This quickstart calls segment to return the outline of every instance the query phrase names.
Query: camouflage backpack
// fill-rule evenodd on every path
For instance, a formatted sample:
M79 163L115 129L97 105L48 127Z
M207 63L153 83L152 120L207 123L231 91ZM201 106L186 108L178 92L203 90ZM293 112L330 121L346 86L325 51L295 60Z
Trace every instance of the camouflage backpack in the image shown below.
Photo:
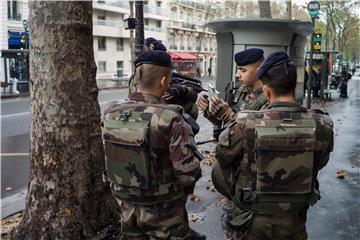
M181 106L158 104L143 102L129 102L110 107L104 111L105 118L103 132L103 136L105 144L106 179L110 184L114 195L121 199L126 201L146 204L150 204L179 198L181 194L175 183L176 179L171 163L168 158L168 132L173 118L181 114ZM162 153L157 155L156 151Z
M316 139L316 123L311 113L305 111L282 111L270 109L262 112L248 112L246 124L246 140L243 147L244 151L243 165L239 168L233 190L233 201L242 207L257 213L275 215L290 214L298 212L308 205L309 200L313 193L314 172L314 158Z

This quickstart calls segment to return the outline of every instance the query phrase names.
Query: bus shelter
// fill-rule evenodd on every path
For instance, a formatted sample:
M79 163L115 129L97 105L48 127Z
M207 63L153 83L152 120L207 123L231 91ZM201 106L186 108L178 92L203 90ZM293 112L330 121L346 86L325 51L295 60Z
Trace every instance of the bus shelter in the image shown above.
M242 18L240 19L227 19L215 20L207 23L207 26L216 32L217 46L217 72L216 87L220 92L221 97L224 97L225 93L224 89L229 81L235 81L236 67L234 60L234 56L237 52L254 47L263 49L265 57L274 52L279 51L283 51L287 53L292 61L297 65L297 71L298 79L296 90L296 99L301 102L303 98L304 72L305 56L305 47L308 35L312 32L313 28L311 22L306 22L291 20L257 19Z

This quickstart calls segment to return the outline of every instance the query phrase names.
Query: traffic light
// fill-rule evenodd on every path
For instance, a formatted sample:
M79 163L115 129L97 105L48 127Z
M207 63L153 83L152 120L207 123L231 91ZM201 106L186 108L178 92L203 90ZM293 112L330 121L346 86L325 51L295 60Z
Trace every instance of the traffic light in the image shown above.
M317 29L314 29L313 47L314 51L321 51L321 29L319 28L315 28Z
M26 43L26 34L22 34L21 37L21 43L24 44Z

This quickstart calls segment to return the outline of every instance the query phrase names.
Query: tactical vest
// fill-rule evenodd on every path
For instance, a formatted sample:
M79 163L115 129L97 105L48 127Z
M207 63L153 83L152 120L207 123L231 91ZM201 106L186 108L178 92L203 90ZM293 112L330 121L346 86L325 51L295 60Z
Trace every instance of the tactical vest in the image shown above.
M257 98L248 102L243 98L243 99L233 106L233 110L236 112L247 110L259 110L267 103L267 99L265 95L266 94L261 93L260 95L256 97Z
M311 113L305 111L284 111L276 109L269 109L263 112L249 112L246 130L246 141L243 142L244 156L241 165L235 177L236 181L232 189L233 201L243 208L259 214L282 215L297 213L306 207L314 194L313 186L315 178L314 159L316 139L316 123L314 118Z
M181 197L185 194L179 189L175 183L176 179L172 164L169 158L169 129L173 119L181 114L182 107L174 105L168 105L140 102L131 102L116 106L105 111L105 119L104 123L103 136L105 144L106 166L107 179L110 183L113 194L118 198L125 201L142 204L153 204L159 202L170 201Z

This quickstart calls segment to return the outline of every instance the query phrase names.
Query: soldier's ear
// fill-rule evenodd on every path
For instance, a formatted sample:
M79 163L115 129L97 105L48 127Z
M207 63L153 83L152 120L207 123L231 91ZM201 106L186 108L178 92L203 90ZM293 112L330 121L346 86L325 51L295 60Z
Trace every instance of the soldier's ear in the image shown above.
M264 85L263 86L263 92L267 99L270 100L271 96L272 96L272 92L270 88L268 86Z
M160 79L160 84L162 88L167 88L168 82L166 76L162 76L161 81Z

